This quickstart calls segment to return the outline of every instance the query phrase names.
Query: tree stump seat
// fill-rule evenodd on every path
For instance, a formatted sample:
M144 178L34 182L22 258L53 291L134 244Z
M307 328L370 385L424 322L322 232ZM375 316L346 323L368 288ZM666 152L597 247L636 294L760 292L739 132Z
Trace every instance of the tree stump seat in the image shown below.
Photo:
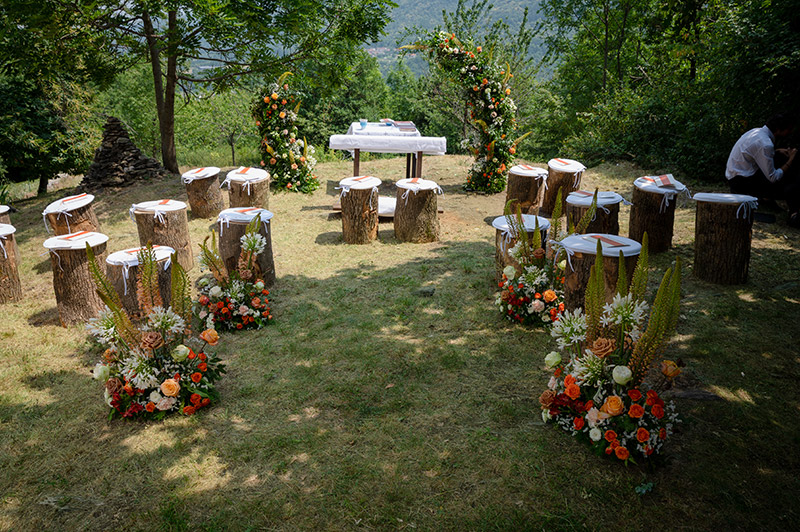
M561 212L564 213L566 209L565 201L568 194L578 189L580 186L582 175L586 168L582 163L569 159L553 158L548 163L548 171L547 186L543 194L539 215L546 217L550 217L554 211L557 196L560 188L562 191L562 208Z
M590 233L583 235L574 234L567 237L558 244L557 259L566 259L567 263L564 282L565 306L566 310L573 310L584 307L585 301L585 293L590 276L590 271L596 260L597 245L599 239L602 246L605 286L605 300L610 303L616 293L616 286L619 274L620 251L624 258L628 283L630 283L641 249L641 244L631 239L615 235Z
M137 314L141 312L137 291L137 283L139 271L139 252L145 247L137 247L114 252L106 257L106 275L119 295L125 310L131 314ZM164 308L170 307L171 301L171 259L174 249L166 246L153 245L152 249L158 264L158 281L159 291Z
M728 194L698 193L692 198L697 201L693 271L697 277L708 282L725 285L742 284L747 282L751 249L753 213L757 206L757 197L738 194Z
M415 177L398 181L394 217L394 228L396 238L402 242L423 243L439 241L440 227L438 216L438 210L437 195L442 195L442 190L437 183L433 181Z
M171 247L175 250L179 264L187 271L193 268L194 262L188 224L187 206L184 202L168 199L164 199L133 204L130 209L131 218L136 222L140 245L145 246L149 244Z
M344 241L349 244L367 244L377 238L378 222L378 211L379 199L378 186L382 183L379 178L371 176L359 176L346 178L340 181L337 188L341 189L340 199L342 210L342 232Z
M548 170L524 164L514 166L509 170L506 194L506 204L512 200L516 200L523 214L537 214L541 203L542 194L547 188ZM514 209L516 212L516 205Z
M202 167L185 172L182 176L182 181L185 186L192 215L196 218L215 218L224 208L224 202L218 179L220 171L219 167Z
M270 177L268 172L262 169L247 167L242 167L228 172L225 179L220 188L227 185L229 190L229 208L244 207L257 207L265 209L269 207L269 197Z
M509 222L509 218L513 218L516 216L504 216L497 217L493 220L492 225L496 230L495 271L495 282L500 282L504 268L509 265L513 266L516 270L518 275L522 273L522 268L518 261L510 256L510 251L517 243L519 239L516 231L516 227ZM546 244L548 230L550 227L550 221L543 217L535 215L522 214L523 224L529 239L532 239L535 233L537 224L540 232L542 247L544 248Z
M97 232L81 231L69 234L51 237L42 244L49 252L53 274L53 283L59 316L62 326L84 323L89 319L97 316L103 309L105 305L97 294L95 285L88 267L87 242L93 250L101 270L105 273L106 244L110 237Z
M4 224L11 225L10 214L10 207L6 205L0 205L0 224Z
M660 253L670 249L672 242L677 197L681 194L689 195L687 187L673 178L671 174L660 176L646 176L638 178L634 182L632 205L630 213L629 237L641 243L645 231L648 235L649 253Z
M259 234L266 240L266 246L263 252L256 257L257 270L256 275L262 279L267 287L275 284L276 276L270 229L273 213L265 209L257 207L244 207L224 209L218 216L219 240L219 253L229 274L237 270L241 251L241 237L245 235L248 224L256 217L260 218Z
M16 231L15 227L9 224L0 223L0 304L8 302L18 301L22 299L22 292L18 269L19 263L19 251L14 234Z
M43 212L46 228L51 228L55 236L71 234L82 231L99 232L99 223L92 206L95 195L83 193L60 199L48 205Z
M602 191L598 192L596 213L583 232L588 233L593 233L619 235L619 214L620 204L625 201L622 196L615 192L607 191ZM594 195L590 192L582 190L576 190L568 195L566 199L566 214L569 225L576 226L590 208Z

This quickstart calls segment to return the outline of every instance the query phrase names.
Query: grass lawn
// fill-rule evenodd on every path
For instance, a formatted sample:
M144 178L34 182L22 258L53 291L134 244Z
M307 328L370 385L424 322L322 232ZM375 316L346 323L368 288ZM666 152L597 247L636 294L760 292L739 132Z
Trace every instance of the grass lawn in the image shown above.
M800 392L795 380L800 373L800 232L780 224L755 224L749 283L734 287L714 286L692 278L694 206L690 201L677 210L673 253L652 257L651 285L679 254L685 261L683 316L664 357L684 360L689 365L679 380L678 406L685 419L671 443L669 463L651 473L600 458L542 419L537 399L550 377L541 360L554 344L548 334L504 322L494 305L494 231L486 221L503 213L504 195L470 195L459 188L470 162L465 156L426 157L425 173L444 188L441 242L417 245L396 242L391 224L381 224L378 241L362 247L342 244L340 219L330 216L337 180L350 174L350 162L326 163L317 168L323 186L312 197L278 193L271 198L273 244L278 280L270 295L275 321L265 330L223 335L218 350L230 370L220 383L221 404L194 417L175 416L158 423L107 421L101 385L90 378L97 355L82 327L59 327L49 262L41 245L46 237L40 212L67 190L16 203L21 212L12 215L22 255L23 302L4 305L0 339L0 530L197 530L332 529L509 530L532 529L790 529L799 521L800 465ZM112 251L138 244L136 228L127 216L130 203L165 197L186 200L179 178L99 194L94 206ZM607 165L587 171L583 186L615 190L630 198L632 180L646 172L629 165ZM392 182L404 176L404 157L363 162L361 171L382 177L384 194L394 195ZM189 220L194 244L201 242L211 225L208 220ZM621 208L621 234L627 234L628 207ZM432 297L419 293L422 287L435 287ZM714 189L689 182L693 191Z

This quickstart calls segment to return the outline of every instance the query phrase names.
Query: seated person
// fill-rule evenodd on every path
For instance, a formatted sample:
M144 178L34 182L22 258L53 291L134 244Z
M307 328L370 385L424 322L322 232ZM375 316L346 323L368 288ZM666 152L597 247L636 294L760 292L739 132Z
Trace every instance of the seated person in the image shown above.
M797 149L777 150L778 161L781 166L776 166L776 151L774 147L775 140L785 138L793 131L795 124L793 117L783 114L772 116L763 127L749 130L735 144L728 158L726 170L726 178L732 193L752 195L760 199L786 200L789 207L789 224L795 227L800 227L800 181L797 177L798 172L792 167Z

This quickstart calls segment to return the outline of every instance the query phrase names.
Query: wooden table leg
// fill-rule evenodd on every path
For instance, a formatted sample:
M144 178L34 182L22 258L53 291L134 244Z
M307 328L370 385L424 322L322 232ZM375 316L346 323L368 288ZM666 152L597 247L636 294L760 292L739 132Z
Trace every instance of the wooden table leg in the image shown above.
M421 152L417 152L416 161L416 177L422 177L422 161L423 153Z
M411 153L407 153L406 162L406 179L410 179L411 175L412 161L412 155Z
M353 176L359 176L360 174L360 150L358 149L354 149L354 155L353 172Z

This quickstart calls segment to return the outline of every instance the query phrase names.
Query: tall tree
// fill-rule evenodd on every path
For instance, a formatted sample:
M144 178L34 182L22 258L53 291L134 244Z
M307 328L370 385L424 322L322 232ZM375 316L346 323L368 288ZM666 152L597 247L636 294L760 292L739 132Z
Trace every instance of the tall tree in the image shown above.
M242 75L260 74L271 77L285 70L296 70L299 64L314 64L312 77L318 82L331 84L340 81L361 42L377 40L394 4L389 0L217 0L135 0L128 2L98 2L94 0L45 0L35 3L28 0L7 0L9 4L24 5L22 9L14 9L15 23L5 25L7 30L39 28L43 20L56 18L57 24L49 27L48 42L73 43L91 38L104 52L117 56L124 62L144 58L150 63L160 132L162 160L168 170L178 172L174 125L176 94L178 90L190 91L195 84L207 84L217 88L235 85ZM96 56L87 53L86 68Z

